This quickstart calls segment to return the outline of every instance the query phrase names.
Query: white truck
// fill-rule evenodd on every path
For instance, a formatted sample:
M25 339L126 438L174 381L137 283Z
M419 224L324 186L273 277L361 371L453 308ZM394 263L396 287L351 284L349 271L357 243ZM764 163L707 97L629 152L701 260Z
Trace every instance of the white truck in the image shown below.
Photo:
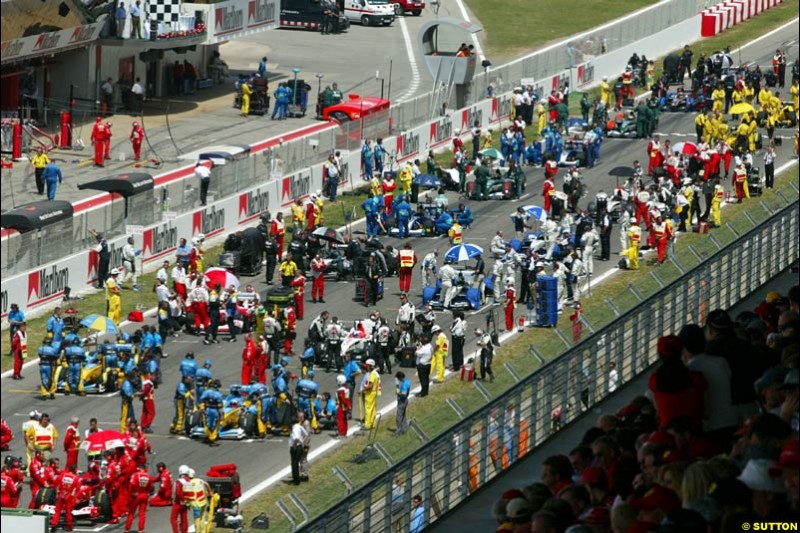
M340 8L343 8L345 17L351 21L355 21L359 22L364 26L375 25L373 26L389 25L395 20L395 11L393 5L386 0L344 0L340 4Z

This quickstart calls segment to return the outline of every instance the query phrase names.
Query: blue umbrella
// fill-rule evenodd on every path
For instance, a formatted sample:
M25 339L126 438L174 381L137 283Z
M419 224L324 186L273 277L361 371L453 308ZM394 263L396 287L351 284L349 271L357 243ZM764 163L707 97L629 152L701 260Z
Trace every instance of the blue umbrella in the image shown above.
M454 262L458 262L467 261L483 254L483 249L476 245L465 243L466 244L456 245L448 250L445 255L445 259Z
M118 333L118 328L111 319L106 316L95 314L91 314L81 320L80 325L99 332L114 334Z
M441 185L441 180L437 177L433 175L429 174L421 174L414 178L413 183L420 187L427 188L439 188Z
M532 218L541 222L546 221L548 217L548 215L544 208L535 205L523 206L524 212Z

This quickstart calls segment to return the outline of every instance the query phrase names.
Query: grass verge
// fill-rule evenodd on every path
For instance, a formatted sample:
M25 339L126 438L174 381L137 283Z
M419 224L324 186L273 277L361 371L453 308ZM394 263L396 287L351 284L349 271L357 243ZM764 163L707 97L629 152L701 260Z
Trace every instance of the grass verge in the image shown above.
M123 318L127 317L128 313L139 306L143 309L149 309L155 307L157 303L156 296L152 289L155 283L155 271L139 276L140 291L123 290L122 303L122 314ZM358 211L359 206L366 196L357 190L339 196L335 204L325 203L325 223L331 226L338 227L346 224L345 214L351 214L354 208ZM72 305L80 312L80 318L94 313L105 314L106 307L104 290L95 290L85 295ZM29 342L29 357L36 357L37 352L46 331L46 322L50 315L48 315L27 320L27 330ZM0 348L2 355L0 359L0 364L3 372L13 366L13 359L10 355L10 339L7 333L3 332ZM222 251L222 244L206 249L206 255L209 267L214 266L219 255ZM290 231L285 242L287 246L291 241ZM131 283L125 283L129 287Z
M275 504L279 499L288 504L288 497L293 491L308 508L313 518L345 497L345 486L330 472L335 465L343 470L357 488L385 471L385 462L378 460L356 465L352 460L368 443L367 435L360 434L349 438L345 444L318 458L310 466L310 476L314 482L297 487L279 484L258 495L244 506L247 516L265 512L278 530L289 530L289 524ZM592 296L583 302L584 315L595 328L603 327L615 318L605 301L610 300L623 312L639 303L628 287L634 286L646 299L661 288L651 273L655 270L664 282L669 283L679 278L680 272L675 266L668 263L657 268L647 265L648 255L643 261L640 271L619 271L592 290ZM497 380L483 384L494 398L501 395L516 383L510 374L501 367L507 362L521 376L527 376L540 367L538 360L530 355L529 347L533 345L546 362L552 360L565 351L566 346L552 329L532 328L500 346L494 364ZM449 397L469 413L476 406L484 405L484 401L475 388L451 378L443 384L434 386L432 394L422 402L411 401L407 414L432 438L458 422L457 414L445 403ZM798 183L798 167L794 166L776 179L776 189L739 205L728 205L723 211L723 228L714 230L714 234L723 246L737 238L724 224L729 223L740 235L753 227L743 213L745 208L758 224L768 218L774 210L787 205L779 193L790 199L797 196L790 183ZM679 235L675 249L677 261L686 270L693 268L706 257L714 253L716 248L708 236L690 233ZM421 445L413 433L394 438L392 419L388 417L382 423L376 439L397 462ZM564 314L558 328L568 340L572 338L571 323ZM689 249L690 245L699 254L699 258Z
M590 10L584 0L538 0L534 4L527 0L465 0L467 4L482 26L486 35L487 55L493 59L508 59L537 48L548 42L584 31L652 4L658 0L592 0Z

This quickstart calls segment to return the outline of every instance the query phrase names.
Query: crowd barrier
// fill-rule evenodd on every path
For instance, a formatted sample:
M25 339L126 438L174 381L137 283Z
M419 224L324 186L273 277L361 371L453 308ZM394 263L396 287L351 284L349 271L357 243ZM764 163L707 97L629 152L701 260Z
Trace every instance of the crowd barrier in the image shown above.
M727 0L702 11L701 16L701 36L706 37L713 36L744 21L758 14L782 3L782 0Z
M712 255L677 279L525 378L508 391L422 444L408 456L390 465L377 477L347 495L343 486L342 499L320 515L299 526L300 531L314 533L385 531L409 531L413 497L418 494L422 497L426 527L465 502L469 496L553 436L583 413L587 412L613 392L609 386L609 364L615 362L621 384L627 382L649 369L657 360L656 346L658 338L665 333L676 332L687 323L703 324L708 311L719 308L727 309L748 296L796 262L800 256L800 204L795 197L792 203Z
M214 224L177 222L188 220L214 220L225 225L210 231L233 231L245 224L230 214L239 209L227 207L248 194L271 193L271 200L262 203L273 212L282 207L275 198L283 193L283 184L307 175L314 179L308 183L309 191L321 188L321 163L296 171L297 161L323 160L336 147L348 147L349 176L361 176L358 148L362 138L394 131L399 133L383 138L389 162L396 165L411 160L425 161L428 151L446 149L458 129L466 136L475 122L486 128L496 125L510 115L512 93L508 91L490 98L479 98L471 105L402 129L393 108L390 116L382 115L380 125L373 120L362 127L355 123L340 127L330 123L319 124L252 144L246 156L213 171L227 178L211 181L225 184L226 190L210 190L211 198L234 195L212 203L204 209L197 209L199 190L192 163L156 177L152 208L127 209L123 199L111 194L101 194L75 204L75 215L71 227L72 240L63 240L63 229L51 230L49 235L24 234L2 230L2 272L4 280L0 309L4 318L11 302L17 303L30 312L60 297L64 286L79 290L94 282L97 261L88 250L95 243L88 234L90 228L104 233L112 246L113 265L118 260L129 226L144 227L142 234L135 236L137 246L145 249L144 236L154 230L160 255L167 255L175 245L167 246L173 238L189 238L196 233L209 233L198 228ZM569 79L574 89L584 90L598 83L603 76L617 77L633 52L655 57L699 38L699 14L684 16L701 0L666 0L601 28L662 16L664 8L681 21L637 41L593 57L572 68L556 69L556 62L544 62L552 69L547 76L527 80L543 95ZM519 82L519 68L565 44L559 43L490 72L495 77L500 71L514 81L505 85L509 90ZM145 269L153 261L144 255ZM161 222L152 225L153 218Z

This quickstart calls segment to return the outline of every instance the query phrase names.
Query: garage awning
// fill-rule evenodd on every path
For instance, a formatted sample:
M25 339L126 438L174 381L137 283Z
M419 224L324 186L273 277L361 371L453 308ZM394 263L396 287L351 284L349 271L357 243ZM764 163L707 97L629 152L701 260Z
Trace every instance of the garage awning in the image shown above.
M71 218L73 214L73 207L71 203L66 201L57 201L41 200L24 205L3 213L0 216L0 227L17 230L21 233L42 228L62 220Z
M148 173L134 172L105 178L77 185L79 190L95 190L119 194L126 198L150 190L154 188L154 177Z

